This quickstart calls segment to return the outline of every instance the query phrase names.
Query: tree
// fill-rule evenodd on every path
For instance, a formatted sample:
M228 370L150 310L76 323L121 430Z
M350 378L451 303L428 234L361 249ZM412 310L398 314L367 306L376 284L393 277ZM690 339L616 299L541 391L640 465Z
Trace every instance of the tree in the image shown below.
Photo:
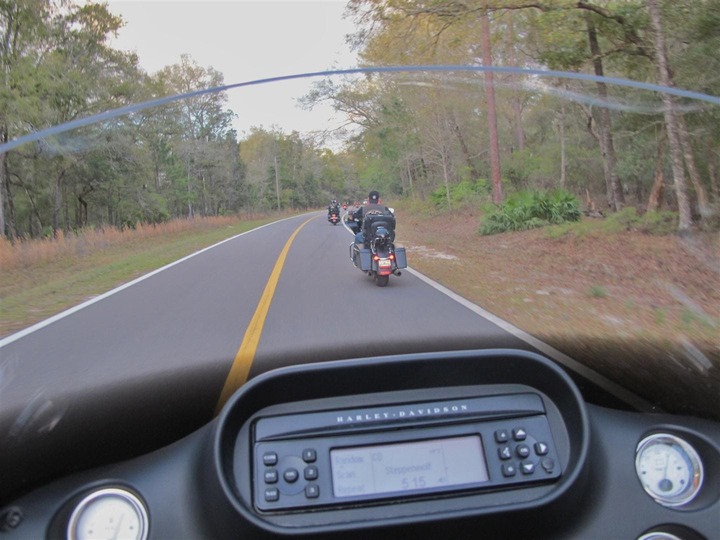
M679 222L678 227L679 231L688 231L692 225L692 218L685 180L681 142L675 112L675 103L671 94L664 92L662 96L664 107L665 127L667 132L669 149L671 157L673 175L679 210ZM654 41L659 81L667 87L673 86L667 60L665 38L659 9L656 0L646 0L651 19L654 35Z

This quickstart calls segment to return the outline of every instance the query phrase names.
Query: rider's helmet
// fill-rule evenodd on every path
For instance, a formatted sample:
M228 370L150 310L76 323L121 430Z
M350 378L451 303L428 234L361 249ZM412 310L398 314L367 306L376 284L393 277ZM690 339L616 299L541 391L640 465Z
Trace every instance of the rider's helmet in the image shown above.
M384 239L389 238L390 234L386 227L380 226L376 229L375 233L375 237L378 239Z
M368 200L369 204L378 204L379 199L379 195L378 191L372 190L369 194Z

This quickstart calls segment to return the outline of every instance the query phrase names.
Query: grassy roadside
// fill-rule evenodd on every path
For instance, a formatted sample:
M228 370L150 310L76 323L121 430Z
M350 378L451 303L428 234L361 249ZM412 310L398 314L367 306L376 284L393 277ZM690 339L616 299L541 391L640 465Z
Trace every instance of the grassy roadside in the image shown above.
M469 208L450 213L409 212L398 209L398 241L408 247L408 264L479 305L669 411L703 414L717 409L720 381L720 247L717 234L700 233L689 239L611 227L601 220L587 220L574 224L486 236L479 235L480 211Z
M3 246L0 277L0 337L8 335L185 256L220 241L278 219L276 216L244 220L234 219L206 220L193 226L170 227L155 234L120 233L113 230L104 235L93 234L92 241L85 239L61 251L49 242L23 246L26 252L19 255L17 247Z

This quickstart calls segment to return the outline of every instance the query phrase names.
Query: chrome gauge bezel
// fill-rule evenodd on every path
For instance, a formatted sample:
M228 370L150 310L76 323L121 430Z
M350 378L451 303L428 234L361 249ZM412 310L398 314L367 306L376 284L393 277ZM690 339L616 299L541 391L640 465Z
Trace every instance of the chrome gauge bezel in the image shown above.
M637 540L682 540L681 538L671 533L660 531L655 531L657 532L652 532L644 534Z
M147 540L149 527L149 520L147 511L143 502L134 493L122 488L113 487L111 488L105 488L94 491L83 498L75 507L70 517L67 528L66 538L69 540L77 540L82 537L78 535L76 529L80 520L85 512L93 505L102 504L102 501L114 498L119 498L130 505L135 513L140 526L135 540Z
M654 433L641 440L636 449L635 462L636 475L646 493L660 505L673 508L680 507L689 503L698 495L704 480L704 472L703 465L698 453L688 442L677 436L666 433ZM641 459L644 453L657 445L676 446L687 461L691 470L691 480L688 487L683 491L675 495L666 495L647 486L642 480Z

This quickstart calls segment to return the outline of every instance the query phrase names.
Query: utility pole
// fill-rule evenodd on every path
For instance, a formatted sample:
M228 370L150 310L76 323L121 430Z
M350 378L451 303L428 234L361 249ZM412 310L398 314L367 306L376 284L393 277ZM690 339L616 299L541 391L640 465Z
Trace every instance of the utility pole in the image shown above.
M280 199L279 182L278 163L277 156L274 156L275 176L276 186L277 208L279 211L280 209Z

